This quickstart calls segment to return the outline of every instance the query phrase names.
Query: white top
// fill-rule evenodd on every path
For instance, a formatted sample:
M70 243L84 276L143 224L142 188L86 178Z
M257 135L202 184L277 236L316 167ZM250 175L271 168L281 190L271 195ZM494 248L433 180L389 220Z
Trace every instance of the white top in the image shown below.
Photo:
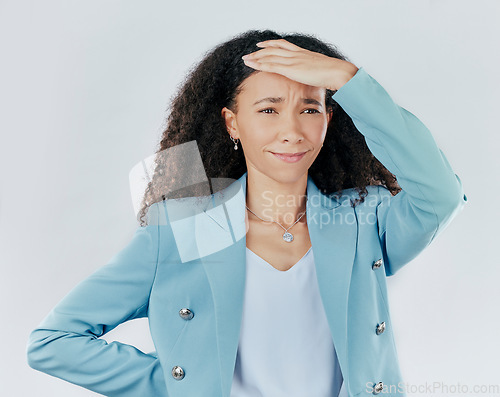
M230 397L348 397L343 385L343 379L318 287L312 248L288 271L279 271L247 247L246 252L246 283L240 336Z

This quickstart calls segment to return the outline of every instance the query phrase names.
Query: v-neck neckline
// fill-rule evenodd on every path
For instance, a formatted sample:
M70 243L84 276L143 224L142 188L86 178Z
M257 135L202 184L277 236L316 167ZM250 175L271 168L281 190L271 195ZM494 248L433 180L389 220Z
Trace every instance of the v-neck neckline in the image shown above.
M280 270L276 268L257 254L247 247L246 248L249 252L255 256L255 257L269 268L277 272L282 273L289 273L294 270L293 269L297 267L297 265L304 261L305 258L309 253L312 249L312 245L308 250L292 267L287 270Z

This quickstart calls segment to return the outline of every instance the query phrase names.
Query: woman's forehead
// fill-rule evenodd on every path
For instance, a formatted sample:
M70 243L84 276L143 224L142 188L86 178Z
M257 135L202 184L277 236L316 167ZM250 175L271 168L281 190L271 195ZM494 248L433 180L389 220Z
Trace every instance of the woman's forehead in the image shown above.
M243 97L252 98L258 96L277 96L284 97L299 95L299 96L306 95L317 99L318 100L323 100L325 95L325 89L321 87L317 87L303 84L288 78L280 74L260 71L255 73L254 73L244 80L240 85L242 89L239 95Z

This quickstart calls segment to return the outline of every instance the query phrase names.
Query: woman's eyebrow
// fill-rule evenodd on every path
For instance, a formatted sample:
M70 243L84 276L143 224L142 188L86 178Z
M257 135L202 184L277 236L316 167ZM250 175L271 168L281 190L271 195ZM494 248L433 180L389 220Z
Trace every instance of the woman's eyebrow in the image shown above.
M284 102L284 98L282 97L267 97L259 100L254 103L253 105L255 105L259 104L263 102L280 103ZM320 102L315 99L311 98L301 98L301 102L305 104L311 104L321 106L323 105Z

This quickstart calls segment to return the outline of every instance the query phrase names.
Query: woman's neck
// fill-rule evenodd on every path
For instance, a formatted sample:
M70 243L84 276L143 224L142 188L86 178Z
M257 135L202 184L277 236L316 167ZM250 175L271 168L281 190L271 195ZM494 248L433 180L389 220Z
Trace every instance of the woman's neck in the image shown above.
M297 180L281 182L273 179L257 171L251 171L247 173L246 204L249 209L259 217L267 221L275 221L281 224L285 227L290 226L306 211L307 172ZM249 212L248 217L258 219L255 215ZM299 222L306 222L305 214Z

